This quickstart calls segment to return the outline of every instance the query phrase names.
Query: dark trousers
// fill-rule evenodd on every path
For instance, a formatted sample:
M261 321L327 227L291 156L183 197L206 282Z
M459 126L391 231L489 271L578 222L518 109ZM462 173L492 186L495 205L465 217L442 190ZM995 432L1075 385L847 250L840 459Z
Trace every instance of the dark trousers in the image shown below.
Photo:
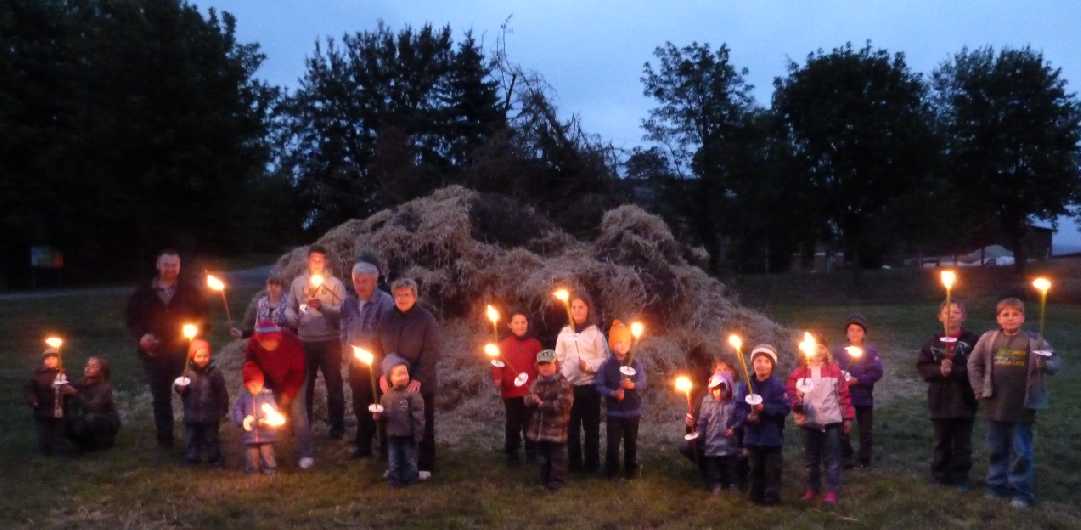
M601 398L592 385L579 385L574 387L574 400L571 411L567 445L569 469L573 471L584 470L590 472L596 472L599 468L599 441ZM584 451L580 431L584 431ZM583 451L584 453L584 467L583 464Z
M542 484L549 489L554 490L564 486L567 469L566 450L566 443L561 443L542 441L535 442L539 461L540 479Z
M782 447L771 447L749 446L748 450L749 478L750 485L749 492L750 499L755 502L762 502L775 503L780 502L781 481L783 462Z
M388 440L388 482L393 486L403 486L415 483L418 478L418 466L417 443L412 436L390 436Z
M312 412L313 406L313 396L317 371L322 372L326 388L327 420L332 434L341 434L344 430L344 404L343 383L341 375L341 367L342 359L340 341L334 340L303 343L306 360L307 387L306 394L309 420L314 419Z
M185 459L188 463L201 463L202 454L206 454L207 462L212 464L219 463L222 457L219 436L219 422L204 422L200 423L185 423L185 440L186 444Z
M933 478L939 483L954 485L967 485L969 472L972 466L972 433L974 422L973 418L950 418L948 419L933 419L933 452L931 470Z
M143 366L146 379L151 393L154 419L159 443L172 446L174 437L174 419L172 401L174 380L182 374L185 364L185 353L173 353L159 352L156 357L144 359Z
M119 422L113 417L102 414L90 413L77 418L69 418L66 429L67 436L80 450L91 451L111 448L114 444L115 437L119 429Z
M35 417L35 423L38 439L39 449L42 454L48 456L52 454L63 447L64 421L62 418L53 418Z
M738 457L734 455L714 456L708 456L704 457L706 471L705 476L707 486L711 487L721 487L726 489L737 483L738 467Z
M373 401L370 373L370 367L356 363L350 363L349 372L349 383L352 390L352 399L353 409L357 422L355 445L359 452L363 454L370 454L372 449L372 440L378 435L379 445L385 450L387 444L384 430L379 428L368 409L371 404L377 401L381 394L377 387L375 400Z
M509 457L516 458L518 450L524 439L525 453L528 460L534 460L536 451L534 443L526 438L526 433L530 420L535 408L525 406L523 397L503 398L505 409L505 451Z
M425 426L423 435L419 445L419 451L418 464L419 470L431 472L435 472L435 456L434 417L434 394L422 394L424 405Z
M840 437L842 430L842 424L829 424L822 430L815 428L802 428L804 440L804 461L807 472L807 488L819 493L822 489L822 470L825 469L827 491L837 492L840 488L842 463L841 462Z
M871 465L872 459L872 445L873 411L871 406L862 407L855 407L856 417L856 422L858 426L859 446L858 455L853 449L851 441L851 435L842 433L842 455L846 464L851 464L854 456L857 458L860 465L867 466Z
M624 418L608 416L607 421L607 447L605 469L608 476L613 477L619 473L619 448L622 441L624 454L624 473L629 478L633 477L638 468L637 459L637 437L640 417Z

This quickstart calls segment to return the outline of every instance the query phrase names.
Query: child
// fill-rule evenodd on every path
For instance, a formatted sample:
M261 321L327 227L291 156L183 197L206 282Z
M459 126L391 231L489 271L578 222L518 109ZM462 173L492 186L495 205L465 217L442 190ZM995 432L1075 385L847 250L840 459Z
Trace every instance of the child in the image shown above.
M77 393L73 401L73 409L68 417L67 428L67 436L80 450L89 451L111 448L120 427L120 421L113 399L113 392L110 382L110 371L108 363L102 358L92 356L87 360L82 381L76 385Z
M569 467L572 472L585 471L593 474L599 470L599 433L601 400L593 385L596 372L609 355L604 335L595 323L595 311L592 301L585 293L579 292L571 299L570 310L573 325L562 329L558 336L555 349L561 372L565 379L573 385L574 397L567 442ZM584 431L584 440L580 439Z
M267 475L275 474L276 463L273 443L277 441L277 434L263 406L274 408L275 402L273 394L264 387L264 374L254 362L246 361L242 369L242 374L245 391L241 392L233 407L232 414L232 421L244 430L241 440L245 447L245 472L251 474L261 471Z
M719 495L723 489L727 489L736 482L737 455L739 451L735 437L735 432L731 427L735 420L735 405L732 399L732 380L724 373L713 375L708 384L709 393L702 399L697 424L697 430L702 447L707 471L707 484L713 495Z
M500 341L499 346L503 356L509 363L505 368L492 367L493 384L500 389L505 411L505 451L508 465L514 465L519 463L518 449L522 444L533 408L526 407L523 400L536 376L535 362L537 353L542 349L541 343L535 338L528 336L529 322L523 311L514 310L508 325L512 335ZM536 458L535 448L532 442L525 438L525 454L527 463L534 463ZM525 384L516 385L515 381L520 373L525 373L527 377Z
M846 346L835 350L834 357L842 370L846 372L846 377L859 431L859 443L858 464L860 468L870 467L872 462L873 400L873 391L875 383L883 376L883 364L874 345L867 343L867 324L862 315L853 315L846 321L845 331L848 342ZM849 469L858 465L853 461L854 453L849 434L842 434L842 456L845 462L844 467Z
M921 349L916 369L928 384L928 408L933 427L933 452L931 471L933 479L940 484L957 486L964 490L968 490L968 474L971 467L971 435L977 406L971 386L968 381L967 359L978 339L975 334L962 328L967 315L963 302L952 301L948 309L944 302L940 307L937 320L950 326L945 335L957 340L953 342L941 342L944 332L942 326Z
M50 456L61 447L64 424L65 397L75 394L76 390L69 383L64 372L60 367L59 351L51 347L42 353L42 365L36 369L24 388L24 394L28 405L33 409L40 451L45 456Z
M558 370L556 362L556 354L554 350L543 350L537 354L536 364L538 376L524 400L526 405L537 409L531 418L527 438L536 444L538 456L541 462L540 473L541 483L550 491L556 491L563 486L567 469L566 456L566 446L571 410L574 400L574 388Z
M790 374L786 385L792 402L795 421L803 430L805 464L807 469L807 487L801 499L805 501L813 501L821 491L821 468L826 467L826 493L822 501L828 505L835 505L838 499L841 477L840 439L842 432L849 433L855 412L852 407L847 384L839 366L830 359L828 348L819 340L813 353L803 358L803 363ZM803 380L812 385L810 389L800 389L799 380Z
M223 462L219 438L220 419L228 414L228 393L223 375L211 362L209 342L202 339L193 339L190 343L188 353L189 365L180 378L174 382L175 391L180 395L183 403L186 444L185 461L189 464L197 464L201 462L202 454L205 450L208 464L219 465Z
M284 292L283 293L284 283L280 276L273 274L267 277L265 285L265 294L259 297L254 306L250 306L242 321L244 323L242 328L231 327L229 331L234 338L248 338L255 334L255 329L261 322L271 322L277 326L284 327L288 325Z
M735 398L736 414L732 429L743 429L743 447L748 454L750 478L749 497L755 504L775 505L781 502L780 494L781 488L783 432L785 419L790 410L789 401L783 384L773 376L776 369L777 355L775 348L768 344L758 344L751 350L753 393L761 397L762 402L752 407L745 400L749 393L748 382L743 382L738 386Z
M628 479L635 479L638 470L637 457L637 436L641 414L641 393L646 387L646 378L645 369L639 359L635 358L629 366L635 370L635 374L632 378L622 374L620 370L627 362L632 340L630 329L618 319L613 323L609 333L608 344L613 356L606 360L599 368L595 378L596 392L606 398L607 418L607 447L605 469L609 479L617 478L619 474L619 447L622 440L624 451L624 476Z
M1001 498L1012 497L1011 506L1018 509L1029 508L1035 501L1033 486L1034 479L1032 429L1037 410L1046 409L1048 402L1046 376L1054 374L1059 369L1060 359L1044 338L1035 333L1021 331L1025 319L1023 302L1016 298L1005 298L996 305L996 321L1001 329L986 332L981 336L968 360L969 381L988 421L988 441L990 460L986 482L990 495Z
M740 491L746 491L749 468L747 457L743 448L743 427L735 427L733 439L738 450L736 451L735 474L734 483ZM730 387L732 395L734 394L735 386L739 381L739 376L735 369L726 361L722 359L718 359L714 362L713 371L714 376L718 374L727 376L732 383Z
M418 480L418 446L425 429L424 401L419 392L410 392L406 389L411 381L407 362L399 356L392 354L386 357L382 364L382 372L387 375L389 386L388 391L382 395L380 402L384 412L373 412L373 420L385 423L388 445L388 482L393 488L411 485Z

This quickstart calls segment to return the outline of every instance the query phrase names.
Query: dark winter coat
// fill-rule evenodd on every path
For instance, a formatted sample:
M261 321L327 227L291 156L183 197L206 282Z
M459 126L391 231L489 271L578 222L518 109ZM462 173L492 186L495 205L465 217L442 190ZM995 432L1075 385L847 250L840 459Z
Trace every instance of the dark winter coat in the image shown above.
M736 412L733 428L742 428L744 433L743 443L744 447L781 447L783 443L783 434L785 419L791 408L785 387L777 378L772 376L764 381L759 381L756 376L752 374L754 391L763 397L763 409L759 414L759 421L755 423L747 421L747 416L752 410L746 402L747 389L746 382L739 382L734 400L736 405Z
M259 420L268 417L263 410L263 405L269 405L276 408L274 397L271 391L265 389L254 396L246 389L242 390L235 402L232 410L231 419L236 425L241 427L241 440L244 445L256 445L276 442L278 438L278 429L286 428L287 424L277 428L259 424ZM255 417L251 431L243 431L243 420L248 415Z
M154 334L161 342L154 354L174 357L186 354L187 342L182 336L181 329L183 323L192 322L199 325L204 336L208 333L206 300L203 292L186 282L178 281L175 294L168 304L164 304L156 292L152 280L139 285L129 299L126 312L127 329L137 342L146 333ZM146 352L139 351L142 358L153 357Z
M977 410L977 403L968 378L967 361L978 340L976 334L963 329L952 351L947 351L940 339L944 333L936 333L920 350L916 367L921 376L928 384L928 406L930 419L973 418ZM944 377L941 372L942 361L948 357L952 358L952 366L950 376Z
M64 418L66 398L76 392L73 386L67 384L58 386L53 384L60 370L56 368L47 368L43 366L35 370L31 378L24 386L24 397L27 403L33 410L34 416L38 418Z
M395 354L409 362L409 371L413 380L421 382L421 393L426 396L433 396L438 385L436 366L440 356L440 341L438 325L433 315L418 304L413 306L408 312L403 313L396 307L388 314L380 327L379 334L381 353L387 356Z
M525 397L527 405L533 406L529 396L535 396L540 399L540 404L535 405L537 412L532 415L527 433L527 439L534 441L562 443L566 443L571 410L574 399L574 388L561 373L556 372L552 377L546 378L539 376L531 388L530 394Z
M176 392L181 396L184 408L184 423L215 423L228 414L228 405L229 397L224 377L220 371L211 363L200 369L193 365L182 374L191 380L189 385L174 385Z
M392 388L381 397L380 403L384 410L382 414L381 421L385 422L387 435L397 437L411 437L419 443L423 435L425 426L424 401L420 393L411 393L403 389Z
M854 380L848 384L851 402L854 407L873 407L873 391L875 383L883 377L884 367L876 348L870 344L863 346L864 354L858 359L852 359L848 351L843 348L836 350L833 355L841 369L848 372Z

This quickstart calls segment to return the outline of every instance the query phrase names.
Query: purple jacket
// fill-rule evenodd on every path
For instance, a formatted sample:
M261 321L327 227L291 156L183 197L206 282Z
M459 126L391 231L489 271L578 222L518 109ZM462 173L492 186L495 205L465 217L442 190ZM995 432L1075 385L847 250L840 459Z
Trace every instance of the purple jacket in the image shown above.
M258 420L267 417L262 410L263 405L268 404L276 409L276 405L273 394L270 390L264 388L262 392L254 396L244 388L234 404L231 416L232 421L241 428L242 433L241 440L244 445L257 445L277 442L278 437L277 430L268 426L259 425ZM243 420L249 414L257 420L250 431L243 431Z
M870 344L865 344L863 348L864 354L859 360L853 360L843 346L837 349L832 353L834 358L842 370L847 371L855 380L849 384L849 390L852 406L857 407L873 407L873 389L876 382L881 379L884 373L883 365L876 348Z

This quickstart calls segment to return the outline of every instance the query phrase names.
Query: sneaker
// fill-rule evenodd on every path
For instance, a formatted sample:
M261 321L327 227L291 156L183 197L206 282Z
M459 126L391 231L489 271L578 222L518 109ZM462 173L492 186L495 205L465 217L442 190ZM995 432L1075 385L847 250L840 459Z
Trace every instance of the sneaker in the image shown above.
M265 475L274 475L276 472L276 468L270 467L265 467L267 468L263 468L262 473Z
M812 489L807 488L801 497L801 501L809 502L814 501L817 496L817 492Z
M430 471L423 470L419 471L418 476L419 480L424 481L430 480L432 476L432 474Z
M830 491L826 493L823 499L823 502L828 505L836 505L838 501L838 495L835 491Z
M313 467L315 462L312 457L302 457L298 463L299 468L305 470L309 469Z
M390 472L389 469L387 470L385 470L382 475L382 478L386 479L390 476Z
M1031 503L1021 498L1015 498L1010 501L1010 507L1019 510L1026 510L1031 507Z

